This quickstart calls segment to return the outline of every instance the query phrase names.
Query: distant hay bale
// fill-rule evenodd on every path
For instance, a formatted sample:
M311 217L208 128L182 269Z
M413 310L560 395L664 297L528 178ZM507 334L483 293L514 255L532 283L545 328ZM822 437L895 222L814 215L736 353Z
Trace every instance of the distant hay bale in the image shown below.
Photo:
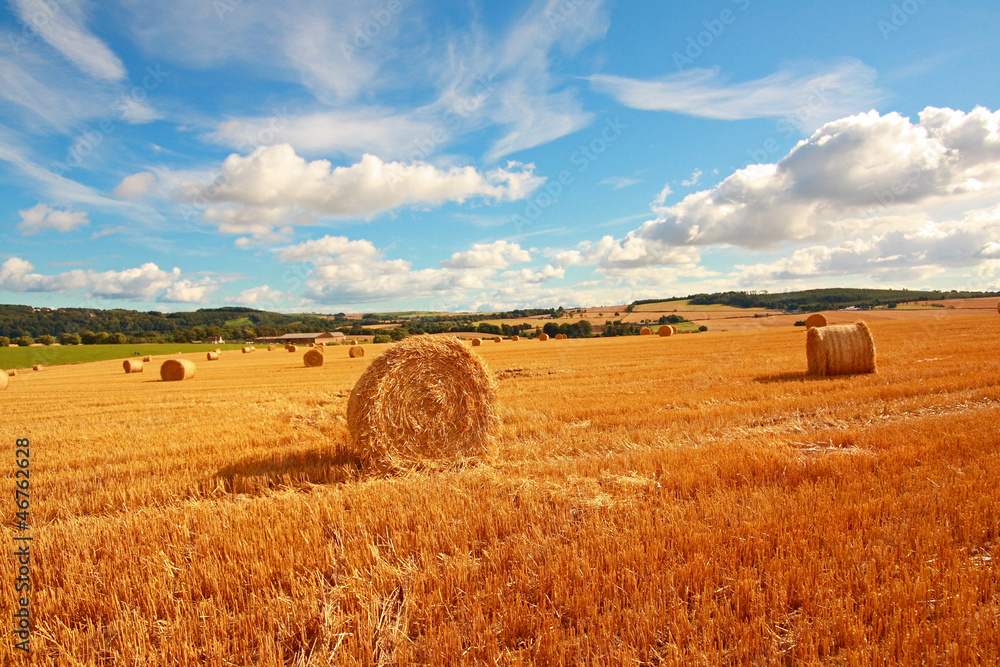
M251 347L247 346L246 346L242 348L242 352L245 354L251 353L253 350Z
M162 364L160 368L160 373L162 381L180 381L193 378L195 373L195 366L194 362L184 359L169 359Z
M267 348L269 352L274 350L275 348L276 347L272 344L273 345L268 345L268 348Z
M357 340L356 339L352 339L346 344L353 346L358 344Z
M290 353L295 352L297 351L297 347L294 345L288 344L290 345L286 345L285 349Z
M126 374L138 373L142 373L144 369L143 362L137 359L126 359L123 363L123 367Z
M646 336L648 335L652 335L652 330L647 327L643 327L640 332L640 335Z
M16 369L10 369L6 371L6 375L10 377L14 377L18 374Z
M308 344L310 348L315 348L316 346L314 342Z
M556 341L557 340L564 340L568 339L568 335L560 333L555 336Z
M510 340L514 342L518 342L520 339L518 335L512 335L510 339Z
M669 325L662 325L658 330L658 335L662 337L668 337L674 334L673 328Z
M496 343L501 343L503 339L502 338L501 336L495 336L492 340Z
M365 351L363 347L358 346L353 348L349 350L349 358L359 358L365 356Z
M219 353L221 353L221 349L220 348L216 348L214 351L214 352Z
M0 390L4 390L8 387L9 383L9 371L4 373L0 373Z
M481 346L482 342L482 340L478 338L474 338L473 340L472 338L471 345L474 347Z
M319 367L323 365L325 358L323 352L317 349L309 349L304 355L303 359L306 367Z
M208 352L206 355L207 361L212 361L219 360L220 356L220 353L216 352Z
M34 365L33 368L33 370L37 372L43 370L43 366L41 365Z
M828 323L826 317L820 313L813 313L805 321L806 328L823 327L827 326Z
M496 409L496 386L489 371L479 356L455 339L426 336L412 336L394 345L373 361L352 390L348 401L347 418L352 443L362 460L384 464L412 463L428 459L451 459L482 454L499 425Z
M807 334L807 354L809 374L815 376L822 376L867 373L873 373L876 369L876 353L872 336L870 331L864 321L851 324L809 328Z
M549 340L549 336L545 333L541 333L538 338L541 341L545 341Z
M143 361L145 362L149 362L153 361L153 359L152 355L147 355L143 357Z

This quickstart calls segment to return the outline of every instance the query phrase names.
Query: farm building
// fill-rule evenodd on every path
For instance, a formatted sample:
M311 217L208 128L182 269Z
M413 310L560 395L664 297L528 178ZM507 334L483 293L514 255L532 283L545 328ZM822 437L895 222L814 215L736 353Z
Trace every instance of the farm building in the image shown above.
M290 333L275 337L257 337L254 342L261 343L289 344L298 345L308 345L312 343L321 343L325 344L332 343L343 342L348 338L341 332L335 332L305 333Z

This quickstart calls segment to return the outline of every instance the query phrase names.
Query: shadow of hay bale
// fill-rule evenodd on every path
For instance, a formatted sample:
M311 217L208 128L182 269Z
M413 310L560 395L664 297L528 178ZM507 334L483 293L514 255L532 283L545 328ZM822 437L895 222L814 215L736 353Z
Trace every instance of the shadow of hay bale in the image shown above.
M222 468L211 478L205 481L205 486L212 490L222 490L228 493L239 493L258 494L268 490L306 487L312 485L338 484L357 479L361 476L362 460L348 451L310 450L286 453L277 456L263 454L250 457Z

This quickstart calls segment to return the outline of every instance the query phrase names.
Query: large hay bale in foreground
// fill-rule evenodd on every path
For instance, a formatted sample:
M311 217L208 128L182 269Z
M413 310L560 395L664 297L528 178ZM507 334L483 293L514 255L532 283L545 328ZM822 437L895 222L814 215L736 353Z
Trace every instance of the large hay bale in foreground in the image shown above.
M348 400L347 421L356 453L367 462L376 461L384 464L417 462L422 459L451 459L482 454L499 423L496 411L496 387L491 374L481 359L460 341L423 335L410 337L394 345L373 361L354 387Z
M9 376L8 372L0 373L0 390L4 390L8 387L9 383Z
M805 325L807 328L824 327L828 324L826 317L820 313L813 313L805 321Z
M807 352L809 375L820 376L866 373L876 372L876 353L872 336L870 331L864 321L851 324L809 328L807 332Z
M364 356L365 352L363 347L357 346L359 347L352 347L349 351L349 358L359 358Z
M306 367L319 367L323 365L325 358L325 356L322 351L315 349L310 349L303 355L303 360Z
M220 356L220 353L216 352L208 352L206 355L207 361L212 361L219 360Z
M643 327L640 332L640 336L641 335L645 336L652 335L652 330L647 327Z
M294 345L288 344L290 345L286 345L285 350L291 353L292 353L297 351L297 347Z
M545 333L541 333L538 338L541 341L545 341L549 340L549 336Z
M180 381L193 378L195 373L195 366L194 362L184 359L169 359L162 364L160 370L161 379L164 381Z
M475 347L477 346L481 346L482 342L482 340L478 338L474 338L471 342L471 345Z
M518 335L512 335L510 339L510 340L514 342L518 342L520 339Z
M143 361L137 359L127 359L123 361L123 366L125 374L140 373L144 371Z

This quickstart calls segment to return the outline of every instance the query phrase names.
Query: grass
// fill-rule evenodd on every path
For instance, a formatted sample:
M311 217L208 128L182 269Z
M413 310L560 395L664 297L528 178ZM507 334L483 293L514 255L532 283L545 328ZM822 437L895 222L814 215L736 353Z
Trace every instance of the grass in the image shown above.
M142 356L149 355L172 355L179 351L187 353L194 352L206 352L217 348L226 350L240 349L242 344L229 344L223 345L170 343L166 344L83 345L67 346L40 346L0 348L0 369L19 368L29 368L39 364L47 367L68 364L75 364L133 357L136 351Z
M487 455L461 463L369 474L343 453L347 396L355 381L383 346L372 346L364 359L348 359L346 348L331 348L323 368L304 369L300 353L227 354L184 383L158 383L155 362L141 375L128 376L111 360L17 376L5 392L0 441L31 437L35 664L483 665L629 664L702 665L999 664L1000 640L1000 349L993 316L958 316L933 322L872 322L881 367L876 375L807 379L804 334L793 327L741 332L487 345L476 349L497 374L503 426ZM14 609L14 560L0 558L0 608ZM13 664L11 642L0 643L0 664ZM13 499L13 477L5 473L0 494ZM12 545L13 531L4 525L0 539Z

